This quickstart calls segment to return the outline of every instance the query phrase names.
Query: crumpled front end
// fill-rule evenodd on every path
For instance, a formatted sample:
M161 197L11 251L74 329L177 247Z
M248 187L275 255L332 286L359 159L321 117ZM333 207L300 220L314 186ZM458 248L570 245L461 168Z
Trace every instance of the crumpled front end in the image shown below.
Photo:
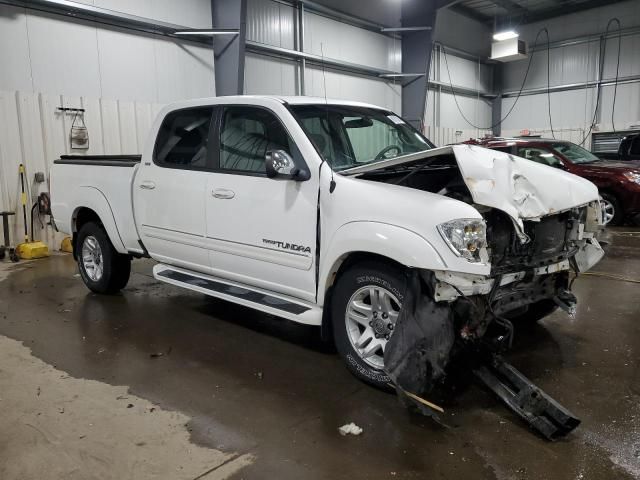
M462 297L489 295L488 301L494 313L507 313L545 299L552 300L564 307L559 298L564 298L564 292L569 288L568 279L571 272L578 274L588 270L603 258L604 252L597 239L602 227L601 209L597 201L584 206L544 217L536 221L523 221L523 231L529 240L523 243L520 236L515 231L511 219L500 210L490 209L483 214L487 223L487 249L491 264L491 274L486 276L444 271L434 271L436 282L433 292L437 301L453 302Z
M499 210L489 209L483 213L487 226L487 255L491 263L491 274L485 275L440 271L412 270L403 306L392 336L385 349L385 371L393 381L402 403L436 419L440 408L422 397L431 397L433 389L444 382L450 363L457 358L464 358L471 354L482 360L470 360L468 369L475 369L488 358L509 348L520 323L535 321L561 308L571 315L575 314L576 298L571 291L572 277L590 268L605 255L596 238L602 223L600 204L596 202L544 217L537 221L523 221L523 231L529 240L523 244L510 218Z
M514 332L522 321L534 321L551 313L559 307L571 315L575 314L576 298L571 292L572 277L589 269L601 259L604 253L596 238L602 227L602 213L598 200L588 204L534 220L523 220L521 229L528 241L523 242L510 217L502 211L490 208L482 211L487 227L487 255L491 264L491 272L488 276L448 271L413 271L418 274L420 281L413 280L410 288L416 298L403 308L394 333L385 350L385 370L394 381L401 399L427 414L437 418L437 412L407 394L428 395L445 377L448 365L456 356L479 350L499 352L510 347ZM408 291L407 298L413 298Z

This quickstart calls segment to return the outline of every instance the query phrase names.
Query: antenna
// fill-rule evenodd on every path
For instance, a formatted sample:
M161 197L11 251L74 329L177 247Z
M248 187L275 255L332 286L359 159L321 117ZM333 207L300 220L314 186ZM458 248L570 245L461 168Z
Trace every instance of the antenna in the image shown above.
M331 130L327 97L326 79L325 64L323 44L322 41L320 45L321 51L322 68L323 80L323 89L325 104L326 119L327 125L327 130L330 136ZM330 165L331 173L331 178L329 192L333 193L336 187L336 183L334 177L333 169Z

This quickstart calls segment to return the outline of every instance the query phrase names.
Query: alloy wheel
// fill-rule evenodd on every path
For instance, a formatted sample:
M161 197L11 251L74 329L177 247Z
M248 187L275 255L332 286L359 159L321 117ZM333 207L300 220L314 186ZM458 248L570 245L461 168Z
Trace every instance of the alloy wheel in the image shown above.
M87 236L84 240L82 247L82 264L85 272L91 281L97 282L102 278L104 270L104 265L102 251L98 241L94 236Z
M380 286L370 285L358 289L351 297L347 305L345 319L349 341L362 360L378 370L384 368L384 349L393 332L400 311L401 305L396 296L388 290Z

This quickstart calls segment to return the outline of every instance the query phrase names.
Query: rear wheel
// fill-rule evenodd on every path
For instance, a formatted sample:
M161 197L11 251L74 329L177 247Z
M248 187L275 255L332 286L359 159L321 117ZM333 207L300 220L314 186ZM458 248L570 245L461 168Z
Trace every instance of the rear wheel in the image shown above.
M384 349L393 332L400 310L406 288L406 278L401 269L393 265L375 261L368 261L351 267L340 275L334 288L331 305L334 337L337 349L351 372L360 379L379 388L387 388L391 380L384 371Z
M620 204L618 200L614 195L607 193L601 193L604 212L604 221L605 225L609 225L613 226L621 224L623 219L623 213Z
M128 255L119 254L112 245L106 233L101 226L93 222L89 222L82 226L78 234L76 244L76 255L81 277L88 288L94 292L104 294L113 294L125 287L129 280L131 265L131 261Z

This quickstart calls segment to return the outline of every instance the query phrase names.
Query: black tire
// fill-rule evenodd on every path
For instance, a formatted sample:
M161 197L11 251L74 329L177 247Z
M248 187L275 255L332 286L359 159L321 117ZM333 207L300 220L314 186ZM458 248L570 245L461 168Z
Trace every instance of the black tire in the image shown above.
M515 324L526 324L524 323L533 324L550 315L560 307L551 299L546 299L530 304L527 308L527 310L522 313L511 316L507 314L506 316Z
M100 225L90 222L83 225L78 233L75 247L78 266L80 275L86 286L93 292L103 294L113 294L118 292L125 287L129 280L131 268L131 258L127 255L120 254L116 251L103 228ZM100 248L102 256L102 275L96 279L92 279L85 267L82 256L82 251L85 240L88 236L95 238Z
M364 261L350 267L340 274L334 287L331 302L332 327L336 348L352 374L361 380L369 384L382 389L390 389L389 384L391 380L382 368L375 368L363 360L350 341L346 318L347 308L352 295L363 287L371 285L381 287L391 292L398 300L400 304L403 300L407 283L407 279L402 269L392 264L379 261Z
M617 226L622 224L624 219L624 214L620 203L618 199L613 195L605 192L606 193L601 193L602 199L609 203L610 203L614 211L614 216L607 225L610 226Z

